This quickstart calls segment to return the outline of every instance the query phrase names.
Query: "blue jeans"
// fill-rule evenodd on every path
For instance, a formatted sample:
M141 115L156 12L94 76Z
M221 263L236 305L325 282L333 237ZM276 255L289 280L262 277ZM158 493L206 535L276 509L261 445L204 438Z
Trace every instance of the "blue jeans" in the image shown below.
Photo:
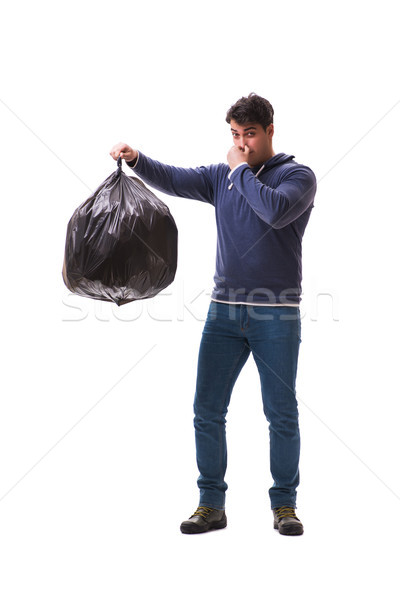
M200 493L200 505L218 509L224 509L227 486L224 479L227 465L227 453L225 428L227 411L233 387L240 372L251 352L257 366L260 378L264 412L269 423L270 445L270 468L274 484L269 491L271 507L288 506L296 507L296 489L299 483L299 468L300 438L295 387L300 336L300 316L298 307L273 307L225 304L211 301L203 332L199 354L196 390L194 405L194 419L197 463L200 474L198 481Z

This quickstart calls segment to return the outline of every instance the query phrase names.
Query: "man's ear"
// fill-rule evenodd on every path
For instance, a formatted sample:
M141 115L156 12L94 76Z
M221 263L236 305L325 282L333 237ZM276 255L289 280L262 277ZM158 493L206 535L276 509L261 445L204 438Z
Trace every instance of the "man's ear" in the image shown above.
M267 128L267 132L270 137L272 138L274 134L274 125L272 122Z

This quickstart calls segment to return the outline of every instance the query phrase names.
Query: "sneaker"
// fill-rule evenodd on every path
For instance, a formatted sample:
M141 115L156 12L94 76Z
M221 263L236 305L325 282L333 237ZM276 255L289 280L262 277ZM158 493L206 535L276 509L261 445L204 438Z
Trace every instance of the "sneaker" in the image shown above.
M226 527L227 523L225 512L225 510L220 510L199 506L191 517L187 520L181 523L180 529L182 533L189 534L203 533L215 529L221 529Z
M274 529L278 530L280 534L287 535L302 535L304 530L301 521L296 517L294 507L283 506L278 508L273 509L274 519Z

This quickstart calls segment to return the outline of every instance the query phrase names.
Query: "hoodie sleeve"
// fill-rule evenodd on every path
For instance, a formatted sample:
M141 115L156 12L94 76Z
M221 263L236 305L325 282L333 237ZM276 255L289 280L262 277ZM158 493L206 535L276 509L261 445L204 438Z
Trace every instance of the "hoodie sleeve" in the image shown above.
M276 188L272 188L262 183L253 173L247 164L243 164L230 173L230 179L233 184L260 218L274 229L280 229L290 224L295 220L312 205L316 190L316 179L314 174L309 168L302 165L298 165L285 175L283 180Z
M202 167L194 169L184 168L180 168L164 164L149 158L140 152L137 159L133 165L129 165L134 171L143 181L159 191L175 196L203 201L214 205L214 195L212 173L212 168Z

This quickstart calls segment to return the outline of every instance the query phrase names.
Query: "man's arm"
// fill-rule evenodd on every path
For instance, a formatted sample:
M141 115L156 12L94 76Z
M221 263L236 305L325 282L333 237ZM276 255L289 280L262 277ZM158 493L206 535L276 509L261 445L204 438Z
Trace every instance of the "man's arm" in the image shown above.
M299 165L288 173L283 182L276 188L272 188L262 183L253 173L248 165L249 149L247 145L243 148L232 146L228 153L227 158L231 170L229 177L231 184L235 186L257 215L265 222L275 229L283 228L295 220L312 205L316 190L316 181L314 173L307 167Z
M278 229L285 227L295 220L312 205L316 190L316 180L312 171L306 167L300 165L288 174L287 178L275 189L263 184L253 173L247 164L242 163L231 172L230 179L233 184L246 199L248 203L257 215L273 228Z
M209 168L201 167L194 169L179 168L161 163L150 158L124 144L120 143L113 147L110 153L115 160L120 156L125 159L127 163L143 181L158 190L171 195L186 198L190 198L214 204L214 198L212 181Z

